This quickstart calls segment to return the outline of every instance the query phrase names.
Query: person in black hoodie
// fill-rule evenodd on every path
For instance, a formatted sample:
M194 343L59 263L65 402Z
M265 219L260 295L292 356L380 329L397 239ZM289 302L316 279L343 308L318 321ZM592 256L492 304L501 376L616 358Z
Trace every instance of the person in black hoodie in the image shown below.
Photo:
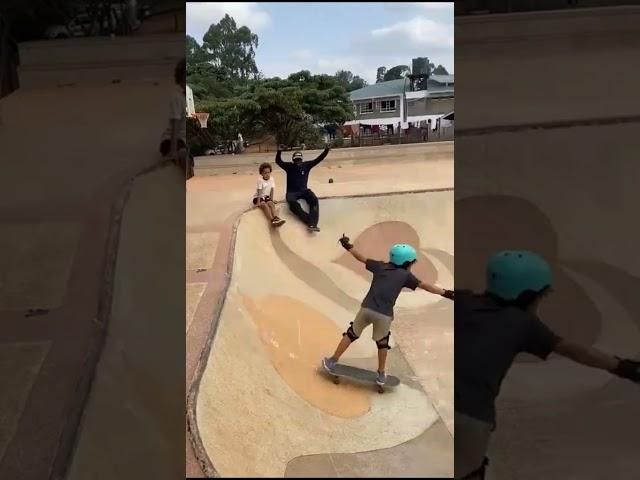
M284 162L282 159L282 145L278 149L275 160L276 164L285 171L287 176L286 187L286 200L291 211L295 215L304 223L311 232L319 232L318 224L319 218L319 204L318 199L312 190L308 189L308 180L311 169L320 163L329 153L330 147L327 145L322 153L312 161L303 161L303 154L299 151L294 152L292 158L292 162ZM309 213L305 212L299 202L301 199L305 200L309 206Z

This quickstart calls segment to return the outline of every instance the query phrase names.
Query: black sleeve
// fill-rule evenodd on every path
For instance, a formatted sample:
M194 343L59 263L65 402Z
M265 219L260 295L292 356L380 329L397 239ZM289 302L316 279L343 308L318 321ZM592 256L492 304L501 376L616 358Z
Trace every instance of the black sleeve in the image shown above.
M380 261L369 259L367 259L365 263L366 269L372 272L372 273L376 273L381 267L384 263Z
M559 336L555 334L552 330L537 317L533 317L530 322L527 334L522 349L523 351L536 356L544 360L551 354L560 340Z
M309 162L311 168L317 165L327 156L329 152L329 148L327 146L322 153L315 159Z
M276 156L275 161L277 165L281 168L286 171L287 170L287 166L286 163L282 161L281 154L282 153L281 150L278 150Z

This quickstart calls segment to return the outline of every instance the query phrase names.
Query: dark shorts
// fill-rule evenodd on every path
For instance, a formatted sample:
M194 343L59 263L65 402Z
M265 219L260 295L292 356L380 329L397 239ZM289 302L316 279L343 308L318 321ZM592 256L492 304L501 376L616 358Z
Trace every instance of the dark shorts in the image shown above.
M171 145L171 141L172 140L168 139L167 140L163 140L160 145L160 153L164 156L168 155L170 153ZM177 148L180 149L186 149L186 144L183 140L179 139L177 141Z
M269 196L264 196L260 198L265 202L267 202L271 201L271 198ZM258 201L258 198L256 197L254 197L252 201L253 203L253 205L257 205Z

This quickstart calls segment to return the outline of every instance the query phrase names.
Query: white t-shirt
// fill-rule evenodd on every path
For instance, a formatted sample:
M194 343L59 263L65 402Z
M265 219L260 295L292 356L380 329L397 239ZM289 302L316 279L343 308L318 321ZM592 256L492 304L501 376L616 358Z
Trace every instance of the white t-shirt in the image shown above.
M179 120L180 122L177 134L177 138L186 143L186 95L180 86L176 86L175 90L172 93L169 106L169 125L162 135L162 141L171 139L171 120Z
M261 177L258 178L256 191L260 193L257 194L258 197L271 196L271 189L275 189L275 183L273 177L270 177L269 180L265 180ZM256 195L253 196L256 197Z

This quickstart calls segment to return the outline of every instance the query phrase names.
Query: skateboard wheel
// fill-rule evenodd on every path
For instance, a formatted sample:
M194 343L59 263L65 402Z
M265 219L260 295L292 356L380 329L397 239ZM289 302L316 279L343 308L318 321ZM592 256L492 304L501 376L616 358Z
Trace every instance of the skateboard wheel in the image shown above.
M340 382L340 381L339 377L334 377L333 381L335 385L336 384L339 384Z

